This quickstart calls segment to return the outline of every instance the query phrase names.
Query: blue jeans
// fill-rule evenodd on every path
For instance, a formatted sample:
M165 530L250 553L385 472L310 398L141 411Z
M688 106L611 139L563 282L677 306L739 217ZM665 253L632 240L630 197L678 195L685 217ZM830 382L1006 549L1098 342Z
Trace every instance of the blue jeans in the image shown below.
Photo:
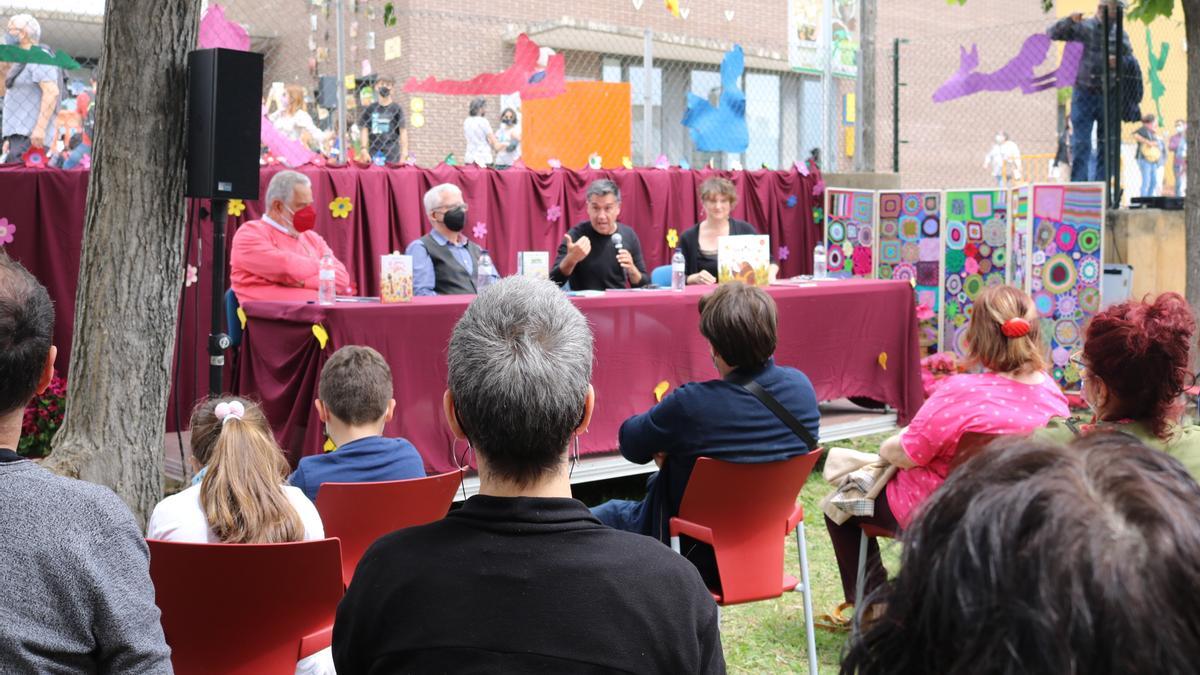
M1153 196L1157 188L1157 170L1159 165L1148 161L1139 157L1137 160L1142 179L1139 196L1144 197L1148 197Z
M1072 94L1071 115L1072 132L1071 143L1072 159L1071 182L1085 182L1095 180L1104 180L1105 172L1105 135L1103 125L1103 96L1098 92L1091 92L1076 86ZM1094 127L1098 127L1096 153L1094 165L1091 137Z

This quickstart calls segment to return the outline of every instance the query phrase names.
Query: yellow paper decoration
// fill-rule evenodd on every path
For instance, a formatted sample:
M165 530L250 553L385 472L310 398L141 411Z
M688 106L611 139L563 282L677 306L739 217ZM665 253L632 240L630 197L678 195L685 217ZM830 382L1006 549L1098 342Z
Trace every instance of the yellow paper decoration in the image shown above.
M425 108L425 103L422 97L414 97L410 99L410 108L411 112L416 113L423 113Z
M657 402L661 402L664 396L670 388L670 385L668 381L664 380L657 384L654 389L655 398Z
M677 18L681 18L681 14L679 4L679 0L665 0L665 7L671 14Z
M882 369L886 371L887 369L887 364L888 356L886 352L881 352L878 357L877 360Z
M239 320L240 326L244 331L247 323L247 317L243 308L239 306L236 310L236 314Z
M353 207L351 200L347 197L336 197L329 205L333 218L347 218Z
M346 89L352 91L357 88L357 84L356 79L354 75L346 75L344 82Z
M674 249L677 247L679 239L677 231L675 228L670 228L667 233L666 238L668 245L670 249Z
M228 201L227 210L228 215L236 217L241 216L245 209L245 205L242 199L232 199Z
M328 341L328 334L325 328L320 324L313 324L312 331L319 344L320 348L324 350Z
M325 442L323 446L323 451L327 453L335 450L336 446L332 440L332 439L327 436Z
M622 156L622 166L626 169L633 169L633 164L631 160L628 156Z
M423 113L419 112L414 112L411 116L411 126L414 128L422 128L425 124L425 119Z

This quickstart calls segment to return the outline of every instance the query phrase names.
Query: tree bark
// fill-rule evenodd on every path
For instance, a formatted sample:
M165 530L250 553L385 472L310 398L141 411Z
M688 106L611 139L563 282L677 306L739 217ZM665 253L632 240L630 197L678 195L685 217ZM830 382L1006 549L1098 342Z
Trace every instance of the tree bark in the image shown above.
M1187 173L1187 195L1185 200L1186 268L1186 290L1187 298L1196 315L1200 317L1200 0L1182 0L1187 47L1187 101L1186 105L1188 154Z
M107 0L100 61L95 140L87 200L66 416L45 465L56 472L112 487L143 523L162 495L163 432L171 375L170 363L176 328L176 313L183 274L182 251L185 222L185 170L186 54L196 46L200 0Z
M855 172L874 172L876 165L876 77L877 57L876 46L877 0L861 0L860 11L860 57L858 67L857 91Z

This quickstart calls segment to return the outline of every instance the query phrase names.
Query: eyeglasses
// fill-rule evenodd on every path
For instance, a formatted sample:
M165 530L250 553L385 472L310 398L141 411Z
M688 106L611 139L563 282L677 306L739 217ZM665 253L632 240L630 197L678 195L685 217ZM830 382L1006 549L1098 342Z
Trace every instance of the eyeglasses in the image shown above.
M1087 373L1087 366L1083 359L1083 355L1082 351L1074 351L1069 358L1069 362L1076 367L1082 377Z
M433 211L444 213L450 210L453 210L457 208L461 208L465 213L468 209L468 205L465 203L460 203L458 204L453 204L439 207Z

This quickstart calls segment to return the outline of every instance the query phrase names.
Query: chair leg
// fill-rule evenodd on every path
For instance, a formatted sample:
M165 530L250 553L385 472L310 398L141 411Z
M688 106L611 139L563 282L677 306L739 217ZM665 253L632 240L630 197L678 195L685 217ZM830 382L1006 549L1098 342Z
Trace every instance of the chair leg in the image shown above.
M796 528L797 544L799 553L801 572L801 582L803 597L803 604L805 616L805 628L810 675L818 675L818 669L815 639L815 631L813 618L812 593L807 555L805 528L802 520Z
M856 580L856 591L855 602L856 614L861 607L864 594L865 575L869 538L864 530L861 535Z
M679 536L671 536L670 539L670 544L673 551L678 554L682 555L681 550L681 544Z

